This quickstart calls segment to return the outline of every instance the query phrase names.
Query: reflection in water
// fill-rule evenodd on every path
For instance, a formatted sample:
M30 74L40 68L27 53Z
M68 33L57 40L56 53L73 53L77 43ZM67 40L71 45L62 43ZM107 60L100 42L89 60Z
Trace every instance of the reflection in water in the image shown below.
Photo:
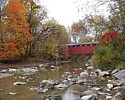
M62 99L63 100L77 100L79 98L78 95L74 94L71 90L70 88L63 94Z

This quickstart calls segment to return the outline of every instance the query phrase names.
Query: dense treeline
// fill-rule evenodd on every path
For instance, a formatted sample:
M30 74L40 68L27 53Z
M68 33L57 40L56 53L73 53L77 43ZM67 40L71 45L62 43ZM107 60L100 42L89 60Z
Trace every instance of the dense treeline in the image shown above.
M124 67L125 65L125 0L96 0L95 3L96 4L91 5L96 12L95 13L96 14L89 14L84 17L84 19L80 20L77 22L73 23L69 29L70 36L71 36L74 41L74 42L79 43L77 42L99 41L99 44L96 50L94 55L92 56L93 62L94 65L98 68L100 68L104 70L107 69L113 69L119 67ZM105 15L99 14L98 7L102 7L105 6L106 4L108 9L107 14L109 15ZM79 11L86 8L83 8L83 6L82 5L79 9ZM89 3L87 0L87 4ZM92 11L94 12L94 10ZM106 12L105 10L104 12ZM117 36L116 34L117 32Z
M8 61L23 60L30 57L34 57L38 59L44 58L44 60L58 60L59 56L61 59L68 58L67 49L67 48L64 49L58 48L58 46L67 43L75 43L82 42L99 41L99 44L92 58L93 60L93 64L98 68L107 69L111 69L121 66L119 67L124 67L125 63L125 1L123 0L113 0L115 1L110 0L104 1L106 0L99 1L101 0L97 0L95 5L94 6L94 7L98 7L104 5L104 4L108 4L108 9L110 13L105 17L104 15L94 14L86 15L83 19L73 23L72 24L68 29L69 29L68 33L67 34L66 28L62 25L61 25L54 19L48 19L47 12L47 11L44 7L37 4L35 0L1 0L0 9L0 61ZM61 53L64 55L59 55L59 53Z
M125 68L125 1L123 0L116 0L112 1L108 0L110 1L104 1L101 3L99 4L108 3L109 3L110 13L109 18L106 20L104 21L103 19L102 22L103 22L101 27L103 27L104 31L100 38L100 43L97 49L96 50L95 55L93 57L93 61L96 67L99 68L104 69L102 70L108 69L121 68Z
M54 59L54 60L57 59L58 55L58 45L67 43L68 37L68 35L64 26L60 25L56 20L52 19L53 20L48 20L47 14L47 10L43 7L39 5L33 0L3 0L1 1L0 12L0 61L8 61L23 60L29 57L44 58L47 60Z

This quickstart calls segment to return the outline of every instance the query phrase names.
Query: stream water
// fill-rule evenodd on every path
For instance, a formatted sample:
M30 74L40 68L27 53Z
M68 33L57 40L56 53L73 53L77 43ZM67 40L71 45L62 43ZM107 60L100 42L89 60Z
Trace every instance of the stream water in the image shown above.
M63 65L60 65L62 66L55 68L57 69L51 70L49 68L49 70L37 72L36 74L30 75L22 75L14 74L14 75L2 78L0 78L0 100L42 100L42 97L46 95L55 94L60 94L62 98L62 100L74 100L80 97L76 94L71 91L71 87L67 89L62 91L50 90L48 92L40 94L35 91L32 91L28 89L31 87L35 87L39 86L39 85L42 80L46 80L51 79L59 80L63 77L61 75L65 72L75 72L76 74L80 74L85 68L79 65L72 66L71 64L67 64ZM14 86L13 83L15 82L25 82L28 84L24 85ZM16 95L14 94L12 93L16 93Z

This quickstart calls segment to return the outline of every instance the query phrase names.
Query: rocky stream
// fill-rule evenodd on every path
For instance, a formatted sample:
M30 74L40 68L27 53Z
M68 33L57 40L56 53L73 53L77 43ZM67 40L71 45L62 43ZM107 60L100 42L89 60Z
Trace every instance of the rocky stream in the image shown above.
M79 66L73 66L73 65L69 63L60 65L51 65L47 63L45 64L40 64L37 66L25 67L21 67L17 68L13 67L4 69L0 69L0 100L125 100L125 69L117 69L113 70L103 71L99 69L95 69L91 64L91 60L89 60L85 67Z

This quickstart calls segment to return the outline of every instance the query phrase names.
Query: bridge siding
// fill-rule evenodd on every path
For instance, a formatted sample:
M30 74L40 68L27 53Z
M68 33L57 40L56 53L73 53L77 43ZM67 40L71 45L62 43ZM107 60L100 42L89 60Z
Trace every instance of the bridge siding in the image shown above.
M69 53L70 55L81 54L90 54L94 53L96 46L97 45L90 45L86 46L77 46L69 47Z

